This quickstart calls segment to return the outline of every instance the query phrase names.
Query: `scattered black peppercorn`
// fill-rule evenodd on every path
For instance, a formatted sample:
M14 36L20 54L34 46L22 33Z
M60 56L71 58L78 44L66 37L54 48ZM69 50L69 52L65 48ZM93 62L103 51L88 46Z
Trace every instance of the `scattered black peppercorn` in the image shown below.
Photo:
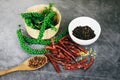
M91 39L95 37L95 34L93 30L88 26L80 26L76 27L73 31L73 35L78 38L83 40L87 40Z

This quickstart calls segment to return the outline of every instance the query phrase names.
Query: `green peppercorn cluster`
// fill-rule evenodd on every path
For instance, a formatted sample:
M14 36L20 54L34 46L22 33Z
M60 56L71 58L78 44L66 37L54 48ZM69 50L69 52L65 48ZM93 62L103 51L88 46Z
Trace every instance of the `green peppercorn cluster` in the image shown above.
M53 19L54 15L55 17L55 12L51 9L53 5L51 4L49 4L49 8L45 8L42 13L33 12L31 13L21 13L22 18L23 18L25 19L25 23L29 26L34 29L38 29L39 31L39 35L37 39L36 39L29 37L23 35L21 29L18 29L17 32L18 39L20 43L21 48L25 51L30 54L43 54L49 51L45 49L34 49L29 46L28 44L40 44L45 45L51 44L51 40L50 39L48 40L42 40L43 34L45 30L46 29L50 27L54 30L56 31L56 29L54 25L55 23ZM61 38L67 33L67 30L64 31L59 35L56 37L54 37L54 41L56 42ZM27 44L25 43L29 43ZM19 26L20 28L20 25Z
M27 52L31 54L42 54L48 51L45 49L33 49L29 46L25 44L25 41L21 31L21 29L20 29L16 31L18 32L17 33L18 39L20 43L21 48L25 50Z
M50 24L51 26L50 21L50 20L53 16L54 18L55 12L53 12L51 11L44 19L42 24L41 27L40 32L38 38L38 40L41 40L43 36L43 34L45 30L47 25Z
M18 29L17 32L18 39L20 43L21 48L27 52L27 53L32 54L43 54L47 52L49 51L45 49L33 49L28 45L25 43L36 44L43 44L44 45L51 44L51 40L40 40L28 37L23 35L21 29ZM56 42L65 35L67 34L67 30L66 30L61 33L56 37L54 37L54 41Z
M45 8L41 13L37 12L33 12L21 13L21 15L27 25L28 26L34 29L36 29L40 30L40 29L44 27L42 26L46 26L44 28L46 29L51 28L51 29L56 31L55 25L58 23L54 20L54 17L56 14L52 9L53 4L51 3L50 2L48 9L46 6Z

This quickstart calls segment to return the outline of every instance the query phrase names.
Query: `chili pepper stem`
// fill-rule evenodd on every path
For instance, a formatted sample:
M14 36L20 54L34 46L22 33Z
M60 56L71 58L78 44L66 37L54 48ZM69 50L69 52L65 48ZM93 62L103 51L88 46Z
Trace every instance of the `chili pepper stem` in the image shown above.
M55 48L54 38L51 38L51 43L52 41L53 48Z

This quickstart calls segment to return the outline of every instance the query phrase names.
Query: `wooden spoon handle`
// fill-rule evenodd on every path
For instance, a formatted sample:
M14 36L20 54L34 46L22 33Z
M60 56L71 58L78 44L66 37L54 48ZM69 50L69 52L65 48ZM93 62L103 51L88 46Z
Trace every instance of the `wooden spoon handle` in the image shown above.
M5 74L17 71L21 70L25 70L26 69L21 66L23 65L18 65L20 66L17 66L3 70L0 71L0 75L5 75Z
M15 68L11 68L3 70L0 71L0 75L2 75L12 72L16 71L18 70L14 67Z

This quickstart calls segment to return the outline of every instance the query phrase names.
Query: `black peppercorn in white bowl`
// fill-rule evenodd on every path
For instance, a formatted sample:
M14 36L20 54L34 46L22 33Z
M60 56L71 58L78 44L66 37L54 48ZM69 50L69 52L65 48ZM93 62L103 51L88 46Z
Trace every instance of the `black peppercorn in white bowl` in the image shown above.
M68 28L69 34L72 40L78 44L83 45L89 45L95 42L99 37L101 32L101 28L99 23L94 19L89 17L80 17L73 19L70 23Z

